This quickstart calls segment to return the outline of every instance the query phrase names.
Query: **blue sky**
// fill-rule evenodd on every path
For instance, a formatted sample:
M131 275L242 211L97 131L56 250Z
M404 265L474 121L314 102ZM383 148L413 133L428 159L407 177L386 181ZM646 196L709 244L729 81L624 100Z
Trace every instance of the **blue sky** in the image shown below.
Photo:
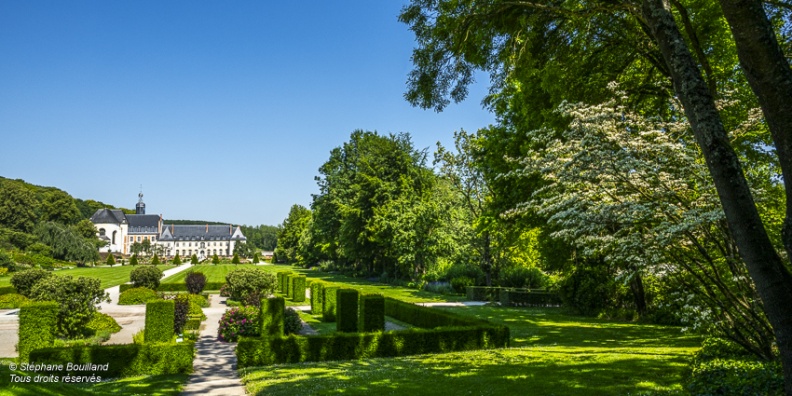
M382 133L410 132L416 147L434 149L436 141L451 144L454 130L474 131L494 122L494 117L479 104L486 93L486 76L473 88L468 101L450 106L442 113L411 107L403 98L414 40L408 28L396 19L406 1L314 1L292 2L234 1L0 1L0 176L61 188L74 196L132 208L142 184L148 213L160 213L170 219L196 219L247 224L280 224L292 204L308 205L317 189L314 177L331 150L346 141L354 129L375 130Z

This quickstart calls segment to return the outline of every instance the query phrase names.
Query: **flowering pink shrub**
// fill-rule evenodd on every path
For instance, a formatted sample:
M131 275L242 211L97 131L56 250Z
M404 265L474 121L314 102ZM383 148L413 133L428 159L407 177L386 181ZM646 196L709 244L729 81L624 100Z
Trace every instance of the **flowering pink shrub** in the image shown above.
M257 307L235 307L225 312L219 323L218 338L223 341L230 342L236 342L240 336L259 336L258 321L259 312Z

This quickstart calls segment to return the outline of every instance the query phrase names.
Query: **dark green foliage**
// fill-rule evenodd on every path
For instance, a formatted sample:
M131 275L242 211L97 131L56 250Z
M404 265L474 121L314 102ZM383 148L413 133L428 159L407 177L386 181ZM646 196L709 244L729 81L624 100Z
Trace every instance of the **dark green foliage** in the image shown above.
M480 321L476 319L465 317L441 310L416 305L389 298L385 298L385 315L421 328L432 328L448 326L473 326L490 325L488 322Z
M278 292L285 295L287 290L287 282L286 275L290 273L291 272L286 271L282 271L277 273L278 287Z
M150 301L158 299L158 296L156 292L150 289L143 287L139 287L127 289L120 293L118 303L120 305L132 305L145 304Z
M285 286L286 284L285 290L285 294L287 298L292 298L292 286L293 288L292 278L297 275L292 273L287 273L285 276Z
M0 295L0 309L10 309L19 308L23 305L28 303L30 300L26 297L20 294L12 293Z
M16 231L27 233L32 231L38 219L37 212L39 205L33 193L22 183L6 179L0 180L0 226Z
M43 279L53 276L52 272L40 269L34 268L16 272L12 276L10 281L17 293L30 298L31 296L31 292L36 283Z
M615 299L618 292L618 286L608 268L603 264L591 263L587 266L579 266L561 282L559 290L561 298L565 306L570 307L585 315L595 315L615 306Z
M212 264L214 264L216 265L220 263L220 259L219 258L215 253L212 258Z
M130 280L135 287L145 287L155 291L160 284L160 280L164 274L159 268L152 266L141 266L132 270L130 274Z
M16 289L12 286L3 286L5 287L0 287L0 295L11 294L17 294L17 293Z
M258 264L260 261L260 259L258 253L254 253L252 260L253 265L254 264Z
M504 269L500 274L500 285L505 287L516 288L541 288L546 286L549 277L540 269L536 267L514 266Z
M101 281L96 278L90 278L80 277L75 280L70 276L52 276L41 280L34 286L31 292L31 299L38 301L56 301L59 305L57 333L61 337L72 338L79 337L86 323L92 319L98 303L110 300L107 294L101 287Z
M54 342L57 329L57 321L58 313L60 308L58 304L53 302L37 302L26 305L19 310L19 337L18 348L20 361L29 361L30 353L34 350L41 348L46 348L52 346Z
M179 294L173 299L174 303L174 316L173 329L175 334L181 334L187 322L190 311L190 300L188 296Z
M280 336L284 335L284 330L285 300L281 297L272 297L261 301L260 314L259 318L261 325L260 335L264 336Z
M556 293L540 291L517 290L507 289L500 290L500 300L501 306L541 307L552 306L558 306L562 303L560 296Z
M336 293L337 311L336 322L338 332L358 332L358 305L359 291L352 289L338 289Z
M133 254L131 258L130 259L130 265L135 266L136 266L139 264L137 256L137 254Z
M306 293L306 276L302 275L299 275L291 278L292 282L292 300L295 302L304 302Z
M182 261L179 254L177 253L174 258L173 260L173 264L176 265L181 265L182 263Z
M332 322L336 321L337 303L337 292L339 289L339 287L334 285L330 285L323 288L323 301L322 316L322 320L326 322Z
M169 342L173 339L174 333L175 309L175 302L171 300L157 300L146 303L146 315L144 339L146 343L159 342Z
M85 325L85 329L86 329L89 335L94 335L100 332L115 333L121 331L121 326L117 323L115 319L108 315L100 312L95 312L91 320Z
M359 316L359 332L365 332L384 331L385 321L385 308L384 297L381 295L361 295L359 301L359 307L360 311Z
M154 255L151 262L151 265L159 265L160 263L159 257L156 255Z
M271 273L255 267L241 267L231 271L226 275L226 279L231 299L238 301L243 301L248 294L255 292L262 296L267 296L274 293L276 283L275 276Z
M317 280L313 280L310 286L311 304L311 313L314 315L321 315L322 313L324 301L323 300L324 294L324 290L325 282Z
M469 277L465 276L460 276L451 279L450 284L454 291L458 293L463 293L467 287L474 286L475 284L475 280Z
M199 272L191 272L186 275L185 280L185 284L188 292L192 294L199 294L203 291L206 284L206 277L203 273Z
M166 292L189 292L188 288L186 283L162 283L157 289L157 291ZM206 282L203 291L220 291L225 284L225 282ZM121 285L123 291L125 287L128 288L133 285Z
M183 330L198 330L202 321L201 317L193 316L188 316L188 319L185 324L183 328Z
M232 264L240 264L240 259L238 255L236 254L234 254L232 260Z
M295 204L290 209L289 213L277 232L277 247L273 250L278 262L292 263L301 261L302 258L299 253L300 240L311 219L311 211L303 206Z
M499 348L508 346L508 327L504 333L493 327L478 327L458 328L453 327L433 330L415 329L393 332L357 333L342 333L320 336L299 336L251 338L244 337L238 342L236 351L239 368L277 364L290 364L304 362L361 359L402 356L432 353L446 353L456 351Z
M690 376L686 382L686 389L693 395L783 395L783 375L781 366L778 362L758 361L756 357L737 344L727 340L715 338L708 338L702 344L702 348L695 354L691 368Z
M115 258L114 258L113 254L108 254L107 258L105 263L108 265L112 266L112 265L116 264Z
M80 364L88 363L99 364L108 364L108 370L95 373L105 378L146 375L183 374L191 373L193 369L194 344L190 342L176 344L135 344L88 346L39 349L31 353L30 360L38 363L59 364L65 367L67 363ZM67 372L52 372L63 375ZM77 375L84 375L84 372L76 372Z
M292 308L287 308L284 313L284 331L285 335L298 334L302 329L303 325L298 312Z
M199 261L196 255L194 253L190 258L190 263L193 265L199 264Z
M500 291L503 289L499 287L473 286L467 286L466 289L466 299L469 301L500 301Z

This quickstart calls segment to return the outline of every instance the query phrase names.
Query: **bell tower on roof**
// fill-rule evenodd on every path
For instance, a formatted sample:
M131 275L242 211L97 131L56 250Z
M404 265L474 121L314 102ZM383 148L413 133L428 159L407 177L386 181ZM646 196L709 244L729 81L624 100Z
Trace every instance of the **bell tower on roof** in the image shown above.
M137 204L136 205L136 214L140 215L144 215L145 213L145 204L143 201L143 195L142 191L141 191L138 196L139 196L139 200Z

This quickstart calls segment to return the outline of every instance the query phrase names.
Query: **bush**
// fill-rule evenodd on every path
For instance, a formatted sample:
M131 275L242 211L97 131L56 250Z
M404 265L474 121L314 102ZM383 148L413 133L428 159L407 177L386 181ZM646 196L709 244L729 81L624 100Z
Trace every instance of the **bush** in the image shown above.
M302 330L303 324L298 312L292 308L287 308L284 313L284 331L285 335L298 334Z
M130 265L135 266L136 266L139 264L137 256L137 254L134 254L130 259Z
M135 287L145 287L152 290L156 290L164 273L159 268L152 266L142 266L132 270L130 274L130 280Z
M285 285L285 292L286 298L292 298L292 289L293 285L292 278L297 275L292 273L288 273L284 275Z
M615 307L615 298L618 293L618 286L606 266L589 263L588 267L584 266L576 267L574 271L561 281L559 292L564 305L572 308L584 315L596 315L608 309Z
M33 268L35 269L29 269L17 272L12 276L10 280L17 293L29 298L31 297L31 292L36 284L41 280L53 276L53 274L49 271Z
M254 267L241 267L233 270L226 275L226 280L231 300L243 301L248 294L253 292L257 292L262 296L268 296L274 293L275 285L276 281L274 275L270 273Z
M258 253L254 253L252 260L253 265L254 264L258 264L260 261L260 259Z
M138 287L127 290L121 293L119 297L118 305L134 305L145 304L151 301L158 299L158 296L156 292L150 289L142 287Z
M240 264L240 260L238 255L235 253L233 256L232 260L232 264Z
M159 257L156 255L154 255L151 262L151 265L159 265L160 263Z
M14 293L8 294L0 295L0 309L12 309L19 308L24 305L30 302L28 298L20 294Z
M284 271L282 271L277 273L278 289L279 293L283 294L285 295L287 291L287 280L286 276L292 272Z
M121 330L121 326L110 316L106 314L98 312L95 312L93 316L89 322L84 326L87 331L87 335L95 335L101 332L106 332L110 334L119 332Z
M260 320L261 325L260 334L263 336L280 336L284 335L285 316L285 300L281 297L273 297L261 301Z
M190 263L193 265L199 264L199 261L196 255L194 253L190 258Z
M557 306L561 305L561 299L557 293L538 291L532 291L524 289L519 290L503 289L500 292L500 300L501 306L545 307L548 306Z
M351 289L338 289L336 294L337 308L337 314L336 319L337 331L342 332L358 332L358 298L359 294L357 290Z
M326 322L332 322L336 321L336 302L337 292L339 289L339 287L334 285L330 285L323 288L323 297L322 320Z
M259 316L259 310L254 307L235 307L225 312L222 317L219 324L218 335L220 340L228 342L236 342L240 336L259 336L259 330L258 326Z
M131 344L37 349L30 354L30 361L48 364L61 365L65 368L68 363L77 364L93 363L98 364L107 363L107 371L101 371L102 379L116 377L152 375L189 374L193 369L194 344L189 342L177 344ZM51 372L57 374L63 375L67 372ZM77 372L78 375L84 375L84 372Z
M360 311L359 318L359 331L363 332L384 331L385 321L385 308L384 297L381 295L360 295L359 306Z
M216 265L220 263L220 261L219 257L215 254L214 254L211 262Z
M523 288L542 288L546 286L548 282L548 276L537 267L531 267L513 266L500 272L500 285L504 287Z
M219 294L222 297L230 297L230 290L227 284L224 284L220 287Z
M108 254L107 258L105 263L110 266L116 264L115 259L113 255L114 254Z
M206 277L203 273L199 272L194 272L190 271L186 276L185 281L186 287L188 292L192 294L199 294L203 291L206 284Z
M324 287L325 283L318 280L314 280L310 286L310 291L311 313L314 315L321 315L323 306Z
M421 328L432 328L452 326L490 326L491 324L485 321L458 315L445 311L416 305L389 298L385 298L385 315Z
M182 333L187 322L190 311L190 302L189 298L185 295L175 295L174 302L174 317L173 328L174 334L180 334Z
M458 293L464 293L467 287L475 285L475 280L469 277L465 276L462 276L451 279L450 284L453 290Z
M292 282L292 300L295 302L304 302L306 293L306 276L302 275L298 275L291 278Z
M107 294L101 287L100 279L80 277L75 280L70 276L52 276L41 280L34 286L31 292L31 299L38 301L56 301L59 305L57 325L57 334L66 338L75 338L81 335L83 328L92 318L98 303L110 300Z
M53 345L57 328L58 313L60 308L58 304L53 302L40 302L29 304L21 308L19 314L19 339L18 344L19 358L21 362L32 361L29 357L30 353L36 349L49 347Z
M175 310L175 302L171 300L157 300L146 303L145 331L144 337L145 343L162 342L168 342L172 341L174 334Z
M764 395L771 396L776 395L780 396L784 395L784 381L781 366L778 362L768 362L721 359L716 359L698 363L693 366L691 374L685 388L693 395Z
M173 263L175 265L181 265L182 263L182 261L178 253L174 256Z

